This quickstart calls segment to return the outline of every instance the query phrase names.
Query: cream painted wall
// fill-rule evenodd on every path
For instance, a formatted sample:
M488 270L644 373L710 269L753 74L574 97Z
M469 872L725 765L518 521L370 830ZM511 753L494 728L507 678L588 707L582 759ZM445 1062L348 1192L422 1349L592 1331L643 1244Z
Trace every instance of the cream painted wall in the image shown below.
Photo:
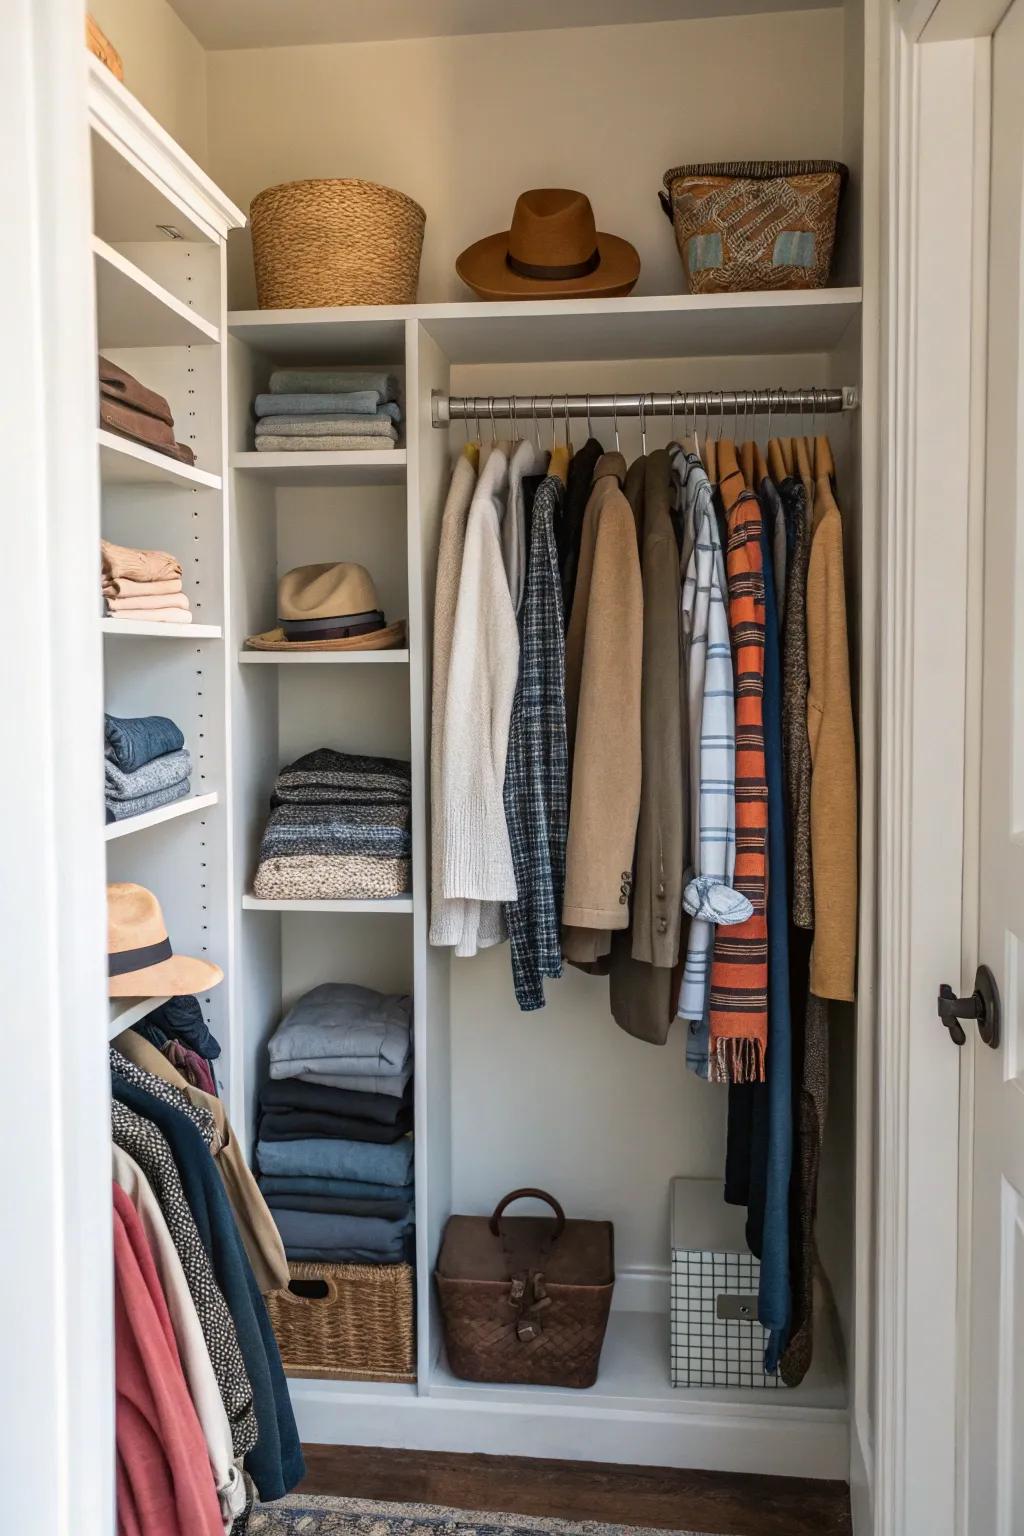
M311 176L363 177L392 185L416 198L428 212L419 297L429 301L472 297L454 273L454 256L471 241L508 225L516 194L533 185L569 185L588 193L600 227L630 238L640 251L643 267L637 293L681 291L682 275L672 235L656 199L663 171L680 162L710 158L840 157L843 141L843 12L835 9L739 18L362 44L230 51L209 53L209 171L243 209L264 186ZM234 307L255 305L249 235L241 233L229 245L229 294Z
M121 56L125 66L125 84L180 145L207 169L207 53L166 0L88 0L89 10Z

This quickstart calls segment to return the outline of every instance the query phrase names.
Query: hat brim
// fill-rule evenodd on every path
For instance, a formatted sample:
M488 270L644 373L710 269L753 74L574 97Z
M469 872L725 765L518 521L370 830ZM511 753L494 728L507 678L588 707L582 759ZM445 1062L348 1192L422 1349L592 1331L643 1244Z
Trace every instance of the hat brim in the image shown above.
M569 279L547 280L523 277L512 271L506 261L509 232L503 231L476 242L461 253L456 261L456 270L460 278L482 298L495 300L512 299L579 297L615 297L629 294L639 278L640 259L636 249L625 239L599 231L597 238L600 262L594 272Z
M168 959L139 970L108 978L108 996L112 998L170 996L189 995L206 991L222 982L224 973L218 965L194 957L174 955Z
M315 641L292 641L286 637L283 629L279 627L264 633L248 637L245 642L248 647L259 650L297 652L348 651L362 651L397 648L404 644L406 636L406 625L404 620L367 634L347 638Z

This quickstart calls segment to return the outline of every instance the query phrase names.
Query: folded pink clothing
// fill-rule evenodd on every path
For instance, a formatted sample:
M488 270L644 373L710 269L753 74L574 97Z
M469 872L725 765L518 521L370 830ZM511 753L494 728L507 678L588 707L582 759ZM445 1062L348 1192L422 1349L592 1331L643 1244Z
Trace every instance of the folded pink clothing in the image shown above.
M115 597L126 598L136 596L161 596L182 592L182 581L180 577L172 577L161 580L146 581L123 577L103 576L102 581L102 590L104 597L110 598Z
M192 622L192 616L191 611L173 608L156 608L141 610L125 611L107 614L111 618L126 621L162 622L187 624Z
M116 545L107 540L101 540L101 564L104 581L128 578L139 582L161 581L171 579L180 579L182 567L173 555L163 551L138 549Z
M179 609L188 610L190 606L188 597L181 591L164 595L120 597L106 597L108 611L112 614L124 613L129 614L135 612L140 614L151 610L170 609Z

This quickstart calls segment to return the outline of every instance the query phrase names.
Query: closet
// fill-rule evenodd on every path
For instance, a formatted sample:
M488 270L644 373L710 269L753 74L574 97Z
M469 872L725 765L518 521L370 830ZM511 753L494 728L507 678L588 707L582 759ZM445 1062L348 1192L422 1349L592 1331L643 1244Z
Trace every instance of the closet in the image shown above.
M182 89L164 108L170 132L189 139L198 164L97 63L90 63L98 330L101 352L166 394L198 457L192 470L99 437L104 536L179 553L194 600L191 632L172 637L104 620L104 702L116 714L171 714L194 746L193 795L140 827L109 829L108 879L138 881L158 891L177 947L223 964L227 982L202 1003L224 1049L218 1076L237 1134L251 1150L268 1038L291 1003L319 982L345 980L415 999L417 1382L290 1381L302 1440L600 1460L837 1478L851 1474L851 1422L866 1413L871 1213L867 1083L872 1033L872 886L875 656L876 266L878 187L864 129L877 117L877 73L863 46L876 0L837 0L828 6L670 3L641 23L627 3L601 8L615 26L588 26L586 5L566 5L559 30L500 32L499 7L479 6L486 22L447 20L440 36L338 35L315 45L286 20L244 36L244 6L179 3L173 9L196 33L186 59L159 58L136 21L124 43L127 86L180 73ZM861 791L861 936L857 1005L833 1009L830 1106L819 1201L820 1288L814 1368L797 1389L672 1388L668 1373L669 1180L722 1176L726 1093L687 1074L679 1023L664 1049L642 1044L615 1028L604 987L574 971L547 986L547 1007L524 1015L516 1007L506 945L464 961L429 945L431 613L439 528L452 460L468 435L510 437L507 398L739 393L734 410L765 391L804 391L802 410L773 414L773 434L828 430L841 490ZM465 1384L448 1371L431 1273L449 1214L489 1212L508 1188L550 1187L570 1213L614 1222L617 1284L598 1383L587 1391ZM682 159L834 157L851 168L830 287L812 292L687 296L671 232L656 202L662 171ZM243 210L266 185L316 175L365 176L405 190L428 210L418 303L390 309L258 310ZM412 895L381 901L264 901L251 894L257 852L277 771L319 745L412 761ZM644 263L636 293L620 300L480 303L456 279L453 257L472 240L503 224L520 189L550 183L586 189L602 227L632 238ZM381 367L399 377L403 420L398 447L386 452L256 454L250 406L275 366L318 363ZM275 621L277 582L287 570L316 561L356 561L372 571L387 616L408 619L407 648L292 656L243 647ZM594 415L593 434L631 460L642 450L637 414ZM588 423L554 405L517 429L583 445ZM647 448L664 446L683 423L659 411L644 422ZM201 65L206 86L202 122L184 82ZM122 8L93 6L114 41ZM447 405L471 397L476 421Z

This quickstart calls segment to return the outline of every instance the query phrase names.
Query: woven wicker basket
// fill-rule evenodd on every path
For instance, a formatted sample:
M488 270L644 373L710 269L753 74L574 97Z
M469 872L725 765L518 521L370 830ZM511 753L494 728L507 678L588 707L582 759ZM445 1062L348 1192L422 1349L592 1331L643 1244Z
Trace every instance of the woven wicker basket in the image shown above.
M830 271L840 193L847 174L846 167L834 161L793 161L702 164L677 167L665 173L661 203L674 228L677 244L691 292L699 293L819 288L825 285Z
M286 1374L305 1377L404 1382L415 1382L414 1271L408 1264L382 1265L291 1263L291 1285L265 1298Z
M251 201L250 216L258 301L260 308L328 307L346 305L414 303L416 297L425 218L424 210L406 194L363 180L322 179L292 182L265 189Z

